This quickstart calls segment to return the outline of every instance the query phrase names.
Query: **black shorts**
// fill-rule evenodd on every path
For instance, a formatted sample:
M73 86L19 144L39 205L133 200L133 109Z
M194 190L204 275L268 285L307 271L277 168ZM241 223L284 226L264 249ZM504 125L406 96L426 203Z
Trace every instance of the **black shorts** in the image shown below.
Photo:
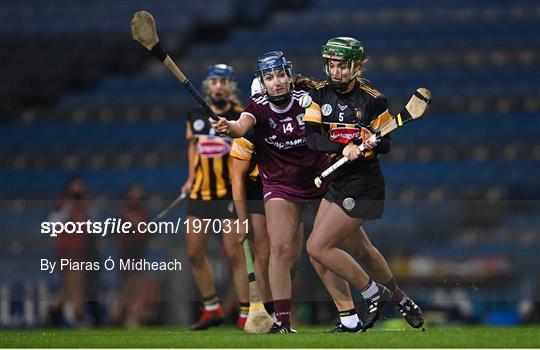
M186 214L190 216L196 217L202 219L233 219L237 218L236 212L234 206L233 200L227 197L222 199L204 200L195 200L189 199L186 210Z
M265 212L263 196L263 190L262 183L260 179L256 182L249 179L246 182L246 189L247 207L249 214L261 214L265 215Z
M327 193L324 198L328 201L336 204L349 216L355 218L361 218L367 220L381 219L384 210L385 200L385 185L384 178L379 167L375 167L365 172L356 172L336 174L336 176L330 185Z

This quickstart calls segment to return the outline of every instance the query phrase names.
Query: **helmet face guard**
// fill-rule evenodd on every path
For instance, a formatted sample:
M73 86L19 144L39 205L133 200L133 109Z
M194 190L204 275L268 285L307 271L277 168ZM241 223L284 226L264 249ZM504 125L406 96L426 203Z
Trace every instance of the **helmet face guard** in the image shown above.
M325 72L332 87L338 90L345 90L351 81L356 78L356 73L353 75L353 70L356 62L361 62L364 58L364 51L363 44L359 41L353 38L347 37L338 37L336 38L329 39L322 49L321 56L323 57L324 61ZM349 69L349 80L346 82L334 82L331 78L329 63L330 60L346 61Z
M265 94L270 102L278 105L288 103L292 98L294 86L292 82L292 74L291 63L287 61L281 51L272 51L262 55L257 58L257 69L255 76L259 79L261 87L261 93ZM264 75L269 74L274 74L282 70L291 81L288 91L282 95L274 96L269 95L264 83Z

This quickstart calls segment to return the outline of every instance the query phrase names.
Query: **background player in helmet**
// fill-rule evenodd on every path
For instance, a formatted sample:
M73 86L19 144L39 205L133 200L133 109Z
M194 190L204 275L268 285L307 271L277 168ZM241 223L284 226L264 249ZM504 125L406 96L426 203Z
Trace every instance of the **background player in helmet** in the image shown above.
M187 220L192 225L194 218L217 219L231 219L235 217L231 193L229 166L230 161L229 154L232 140L228 137L219 136L207 121L207 115L200 107L191 111L188 116L187 127L189 170L189 176L182 188L182 192L189 192L189 199L187 207ZM213 272L205 252L206 241L210 232L198 233L190 226L190 233L186 234L186 250L194 278L203 298L204 307L200 319L192 326L192 330L203 330L222 323L224 319L223 310L216 293ZM203 89L214 112L233 120L237 119L243 109L236 98L236 85L232 78L234 73L232 67L222 64L209 67L207 79L203 82ZM242 247L239 245L235 234L223 234L222 239L225 252L231 264L235 288L240 302L240 315L237 323L240 328L244 327L249 305L249 293Z
M255 132L255 147L257 151L257 160L263 184L267 227L270 240L269 279L278 323L271 329L270 333L290 333L290 316L292 288L290 272L298 259L299 250L294 248L301 237L299 233L301 204L311 201L318 201L326 189L317 189L311 184L313 171L321 170L329 165L329 157L318 152L312 151L307 148L305 137L305 127L302 119L305 110L298 103L299 98L308 93L294 87L291 66L280 51L272 51L259 57L256 76L260 79L263 90L261 94L253 96L248 106L237 121L222 118L217 122L210 122L220 132L230 133L234 137L240 137L253 128Z
M376 255L367 236L361 227L365 221L381 218L384 207L385 195L384 180L377 157L378 153L388 153L392 144L388 137L372 143L367 140L371 135L369 128L371 121L382 114L389 113L386 100L382 94L367 85L359 78L364 57L363 44L354 38L341 37L331 39L323 46L322 55L325 61L325 71L328 78L309 93L313 101L304 118L306 125L306 135L309 147L319 151L342 154L351 161L338 170L319 208L314 229L307 243L307 250L312 260L330 270L360 290L366 301L366 311L364 317L364 329L371 328L379 315L384 302L392 300L400 312L413 327L420 327L423 323L421 311L415 303L403 293L396 283L382 255ZM359 243L376 256L377 277L387 278L383 285L374 282L351 256L339 247L348 240L358 240L359 229L361 237ZM364 154L359 151L358 143L363 141L367 150ZM319 267L317 272L325 271Z

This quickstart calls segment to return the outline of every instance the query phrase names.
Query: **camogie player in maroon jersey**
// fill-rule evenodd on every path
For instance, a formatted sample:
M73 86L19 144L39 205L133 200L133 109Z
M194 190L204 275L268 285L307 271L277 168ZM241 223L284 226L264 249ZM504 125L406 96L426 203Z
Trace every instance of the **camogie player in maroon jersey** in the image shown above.
M313 201L317 206L327 188L316 189L312 184L313 173L324 170L330 163L329 155L311 150L307 147L305 138L304 109L298 102L307 92L294 85L290 64L280 51L272 51L259 57L257 75L263 88L262 94L253 95L248 106L237 121L231 121L221 117L218 122L210 121L212 125L218 132L227 133L234 137L242 137L249 129L254 129L255 133L254 139L258 165L262 182L268 233L270 241L270 254L268 270L270 287L272 292L277 321L269 333L289 333L294 332L290 327L290 315L292 288L291 272L298 258L298 253L294 248L299 237L298 231L302 206ZM315 86L312 84L304 89Z
M337 170L326 194L319 207L313 231L307 243L307 251L322 278L331 271L361 291L366 303L363 325L364 330L373 326L385 302L393 301L400 313L412 327L419 328L424 324L421 310L397 285L384 258L372 245L362 227L366 220L379 219L383 213L385 198L385 183L376 154L389 153L391 142L388 136L371 143L369 126L375 118L389 114L385 97L358 78L364 57L363 44L354 38L341 37L331 39L323 46L322 55L325 60L325 68L328 80L320 83L309 93L313 101L305 113L306 137L310 149L324 152L341 154L351 161ZM348 241L354 241L356 255L373 255L371 267L383 284L373 282L362 268L341 246ZM365 153L360 152L358 144L363 142L366 149ZM345 298L349 291L342 288Z

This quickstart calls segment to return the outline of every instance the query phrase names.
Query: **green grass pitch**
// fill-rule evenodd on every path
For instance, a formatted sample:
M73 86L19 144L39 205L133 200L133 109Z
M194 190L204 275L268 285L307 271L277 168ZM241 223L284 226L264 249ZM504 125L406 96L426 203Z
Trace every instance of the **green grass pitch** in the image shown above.
M523 348L540 347L540 326L532 327L499 328L477 327L431 327L424 332L410 328L394 329L386 329L376 328L360 334L324 334L325 327L298 327L298 334L278 335L256 335L248 334L232 328L222 327L200 332L194 332L179 328L151 328L127 330L119 329L68 330L54 329L26 330L0 330L0 348L18 348L22 347L59 348L65 347L76 348L97 348L101 347L118 348L128 347L133 348L270 348L439 348Z

